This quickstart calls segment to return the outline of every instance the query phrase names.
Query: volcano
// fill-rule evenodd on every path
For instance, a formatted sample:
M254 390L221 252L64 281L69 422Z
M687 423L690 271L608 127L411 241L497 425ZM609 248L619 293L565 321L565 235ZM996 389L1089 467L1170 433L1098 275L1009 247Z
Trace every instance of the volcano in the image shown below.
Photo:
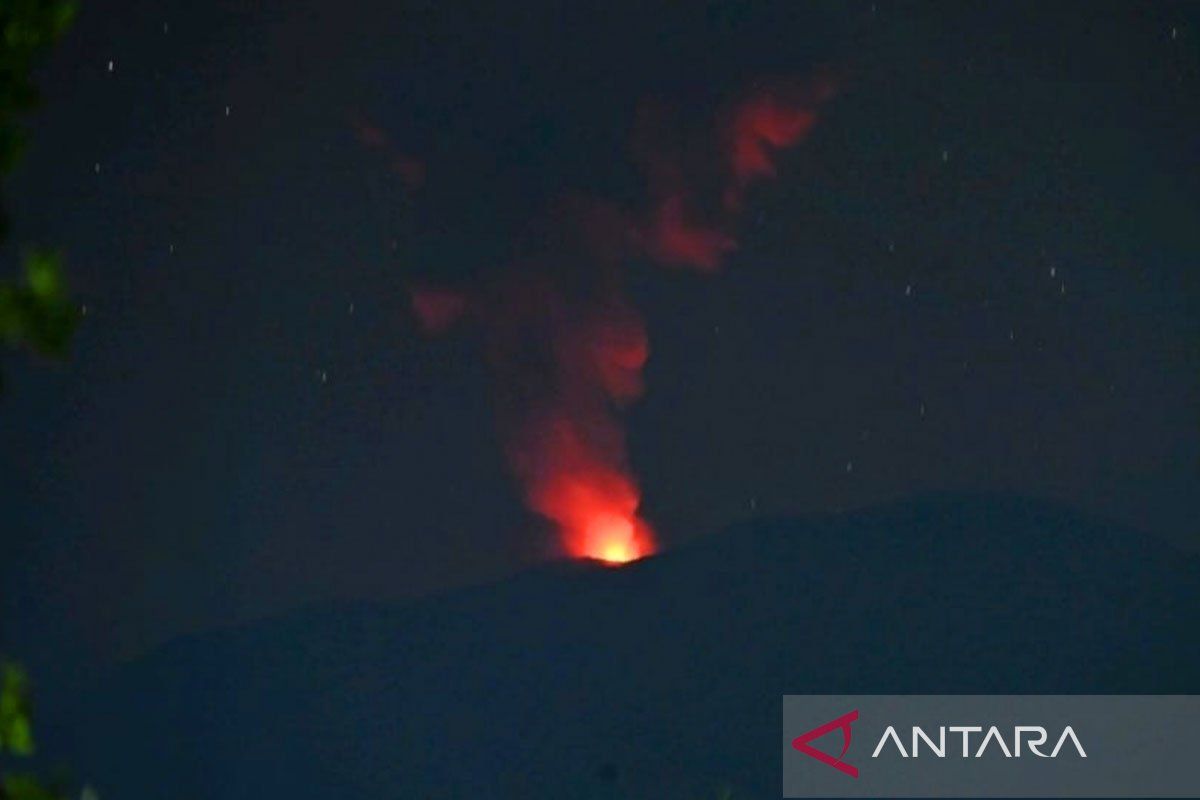
M43 751L64 757L105 796L234 798L429 797L459 798L703 797L732 786L733 796L778 797L780 696L785 693L1188 693L1200 690L1200 557L1045 503L1024 500L953 496L927 498L841 516L754 521L682 548L616 568L592 561L557 562L507 580L399 607L330 606L176 641L43 709Z

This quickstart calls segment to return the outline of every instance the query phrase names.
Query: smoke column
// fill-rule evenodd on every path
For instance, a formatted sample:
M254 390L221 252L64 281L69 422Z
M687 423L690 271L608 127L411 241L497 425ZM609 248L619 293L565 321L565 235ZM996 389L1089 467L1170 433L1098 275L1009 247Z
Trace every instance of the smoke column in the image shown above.
M623 274L633 264L649 262L713 273L736 246L734 228L750 184L775 175L776 152L800 142L815 123L817 108L832 95L832 82L824 79L758 89L719 112L715 126L695 133L683 129L662 104L645 104L634 127L631 151L647 182L643 207L629 210L598 199L564 196L531 225L527 240L512 263L488 281L464 290L417 286L411 296L414 313L426 333L441 334L460 322L470 324L480 337L494 377L497 420L507 460L528 508L556 525L564 554L618 564L653 554L657 545L651 525L640 515L641 492L629 463L621 411L643 394L643 373L650 351L643 319L623 290Z

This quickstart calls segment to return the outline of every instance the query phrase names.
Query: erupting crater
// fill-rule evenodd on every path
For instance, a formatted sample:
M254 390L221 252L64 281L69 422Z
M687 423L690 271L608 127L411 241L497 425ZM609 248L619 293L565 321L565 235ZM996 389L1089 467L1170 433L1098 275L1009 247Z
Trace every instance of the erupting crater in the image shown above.
M655 548L646 523L638 519L615 514L604 514L598 516L589 523L581 538L581 557L593 559L614 566L622 565L653 554Z

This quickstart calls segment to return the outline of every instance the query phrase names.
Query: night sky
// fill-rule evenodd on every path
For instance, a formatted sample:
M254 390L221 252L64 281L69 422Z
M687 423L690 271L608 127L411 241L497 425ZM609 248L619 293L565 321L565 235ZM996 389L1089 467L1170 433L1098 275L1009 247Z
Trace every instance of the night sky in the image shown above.
M78 22L43 70L44 105L30 121L32 149L6 189L14 222L7 267L21 241L61 245L85 319L64 365L5 354L6 392L0 400L0 506L4 507L1 644L33 667L127 657L174 636L334 599L400 600L506 576L545 557L549 529L523 508L501 455L490 397L494 389L476 337L423 337L407 306L411 281L470 281L500 265L529 220L564 191L625 202L638 194L627 147L639 100L665 96L699 120L730 94L765 77L836 69L843 85L805 142L781 155L777 177L748 193L737 249L715 276L643 265L631 270L631 295L645 316L650 342L646 397L627 413L630 457L644 493L644 509L666 550L750 517L829 513L929 491L977 491L1043 497L1199 550L1200 456L1200 7L1186 4L663 4L568 4L129 2L84 3Z

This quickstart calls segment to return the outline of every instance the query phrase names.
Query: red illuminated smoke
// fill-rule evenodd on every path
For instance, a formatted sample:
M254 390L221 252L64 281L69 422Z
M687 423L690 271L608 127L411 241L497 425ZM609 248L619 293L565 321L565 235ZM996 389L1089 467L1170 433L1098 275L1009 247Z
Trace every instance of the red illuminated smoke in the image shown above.
M641 492L629 463L621 411L644 391L642 373L650 352L643 320L622 289L624 270L640 260L713 272L736 246L734 227L751 182L775 176L777 152L801 141L815 123L818 106L832 94L828 80L757 90L729 106L708 130L693 133L676 124L660 105L641 115L634 134L633 155L646 177L646 199L641 210L621 209L603 201L566 197L534 224L546 245L503 269L492 280L464 292L424 287L412 291L413 310L425 331L440 334L462 317L478 331L495 379L498 423L508 463L528 508L555 524L565 554L621 564L655 552L655 533L640 514Z

